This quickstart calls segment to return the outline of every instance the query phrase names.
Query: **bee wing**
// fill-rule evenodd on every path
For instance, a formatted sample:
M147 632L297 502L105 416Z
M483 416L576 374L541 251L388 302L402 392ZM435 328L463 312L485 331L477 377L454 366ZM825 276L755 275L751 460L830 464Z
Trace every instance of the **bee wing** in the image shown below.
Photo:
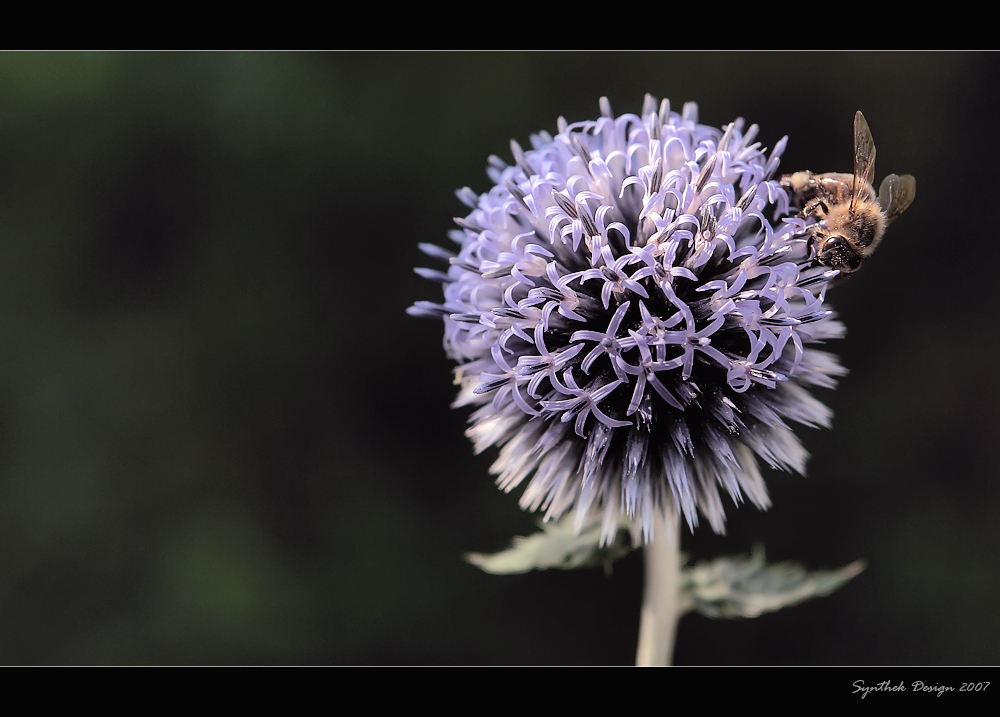
M853 214L858 201L866 195L867 187L872 183L876 150L869 127L860 109L855 115L854 132L855 155L854 162L854 176L850 209Z
M901 177L895 174L890 174L883 181L878 192L878 200L886 215L886 227L890 224L904 211L909 207L915 196L915 189L916 185L915 178L911 175L905 175Z

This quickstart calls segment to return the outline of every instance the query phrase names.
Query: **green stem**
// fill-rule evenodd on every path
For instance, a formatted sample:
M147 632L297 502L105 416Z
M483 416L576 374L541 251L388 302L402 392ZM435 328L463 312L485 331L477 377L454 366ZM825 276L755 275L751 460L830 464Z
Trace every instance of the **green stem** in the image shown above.
M671 664L679 609L680 550L679 520L672 525L661 519L655 527L652 541L644 547L645 582L636 661L636 666L667 666Z

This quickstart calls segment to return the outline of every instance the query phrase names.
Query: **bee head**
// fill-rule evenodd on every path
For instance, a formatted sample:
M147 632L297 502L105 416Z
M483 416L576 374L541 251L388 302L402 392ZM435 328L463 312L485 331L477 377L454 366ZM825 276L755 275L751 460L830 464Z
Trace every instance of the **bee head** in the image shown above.
M862 259L844 236L838 235L831 235L822 242L818 247L816 258L823 265L833 269L838 269L844 274L852 273L860 267Z

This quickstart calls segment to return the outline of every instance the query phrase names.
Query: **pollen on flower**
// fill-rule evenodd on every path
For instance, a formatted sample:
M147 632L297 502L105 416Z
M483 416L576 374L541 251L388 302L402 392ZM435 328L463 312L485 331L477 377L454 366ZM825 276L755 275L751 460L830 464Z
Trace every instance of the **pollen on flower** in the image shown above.
M537 134L527 151L512 142L513 165L491 156L488 173L495 185L483 195L464 188L457 195L472 210L451 234L454 251L422 243L422 252L449 265L447 270L417 269L420 275L444 285L444 303L416 302L409 313L444 320L446 353L456 362L457 406L474 405L468 432L476 451L501 447L492 469L506 492L528 481L520 501L524 509L544 511L547 520L574 510L579 525L595 511L601 516L603 540L610 541L623 524L645 541L659 522L675 523L681 515L693 530L703 515L716 532L725 529L722 493L765 509L770 504L756 459L776 468L803 472L807 455L787 423L828 426L831 412L808 392L810 386L830 387L843 371L834 356L814 346L843 335L843 327L825 306L826 286L839 273L810 260L803 220L788 215L789 197L774 177L786 138L768 155L740 118L721 130L698 124L697 107L688 102L679 115L647 95L641 115L614 116L605 98L597 120L568 124L560 118L557 135Z

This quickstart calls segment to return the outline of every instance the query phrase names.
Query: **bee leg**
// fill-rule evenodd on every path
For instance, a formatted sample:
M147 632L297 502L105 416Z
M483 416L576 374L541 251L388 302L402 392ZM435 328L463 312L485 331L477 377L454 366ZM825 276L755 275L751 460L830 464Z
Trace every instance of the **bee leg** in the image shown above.
M822 219L829 213L829 207L826 203L823 198L815 198L806 204L802 211L802 217L817 215Z

